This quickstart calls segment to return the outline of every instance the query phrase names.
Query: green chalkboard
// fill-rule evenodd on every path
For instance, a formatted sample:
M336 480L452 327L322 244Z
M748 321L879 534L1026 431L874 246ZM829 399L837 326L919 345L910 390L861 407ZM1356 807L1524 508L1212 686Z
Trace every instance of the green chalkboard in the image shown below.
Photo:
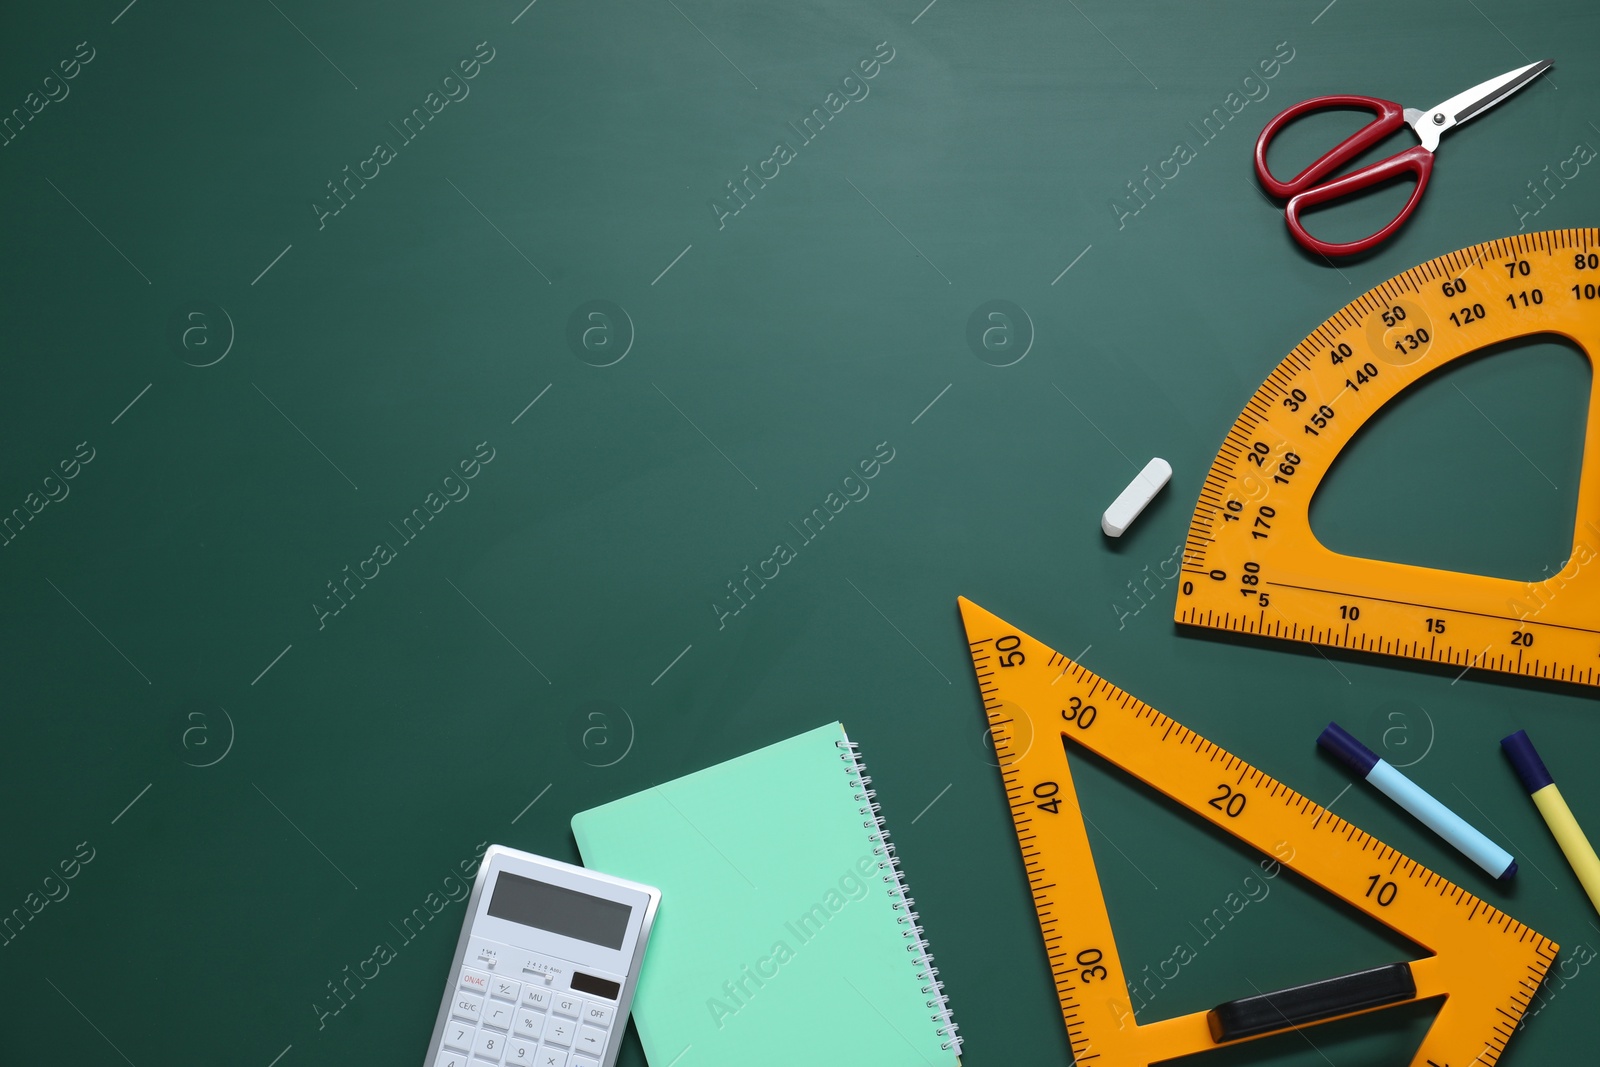
M68 1L6 14L0 48L4 380L0 397L0 588L4 601L0 986L8 1063L323 1065L421 1061L460 921L459 867L489 840L573 861L572 813L836 719L862 744L974 1065L1065 1063L1069 1056L955 608L963 593L1494 903L1566 946L1506 1064L1576 1063L1596 1045L1596 916L1497 750L1498 737L1527 726L1580 816L1600 833L1594 693L1177 630L1162 581L1219 440L1255 387L1301 336L1363 290L1432 256L1511 232L1596 224L1600 177L1581 159L1600 143L1599 11L1580 2L1186 4L634 0L360 4ZM1340 549L1536 580L1567 558L1591 368L1576 350L1533 344L1462 366L1398 402L1348 454L1316 509L1316 527ZM1393 242L1337 267L1298 251L1250 173L1254 136L1279 107L1319 93L1360 91L1423 107L1491 75L1548 55L1553 74L1447 140L1423 206ZM1129 970L1166 959L1254 868L1251 858L1092 761L1077 770ZM1287 876L1235 917L1144 1009L1151 1018L1391 960L1405 950ZM1329 718L1364 736L1526 860L1504 890L1313 749ZM1218 1053L1217 1064L1403 1063L1429 1017L1425 1006ZM1173 483L1120 542L1100 535L1099 512L1153 455L1173 463ZM1326 215L1326 232L1353 237L1400 206L1395 188ZM1280 150L1303 160L1362 120L1342 113L1295 126Z

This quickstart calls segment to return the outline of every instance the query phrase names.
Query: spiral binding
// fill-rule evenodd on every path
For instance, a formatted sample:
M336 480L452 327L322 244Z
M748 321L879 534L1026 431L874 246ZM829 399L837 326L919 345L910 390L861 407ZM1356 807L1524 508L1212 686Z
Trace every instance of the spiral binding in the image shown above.
M942 981L930 955L927 941L892 843L889 839L875 791L861 761L858 744L846 739L834 742L847 766L861 815L865 817L862 824L873 841L873 853L878 859L878 867L893 899L893 910L900 913L896 923L909 927L900 935L908 941L907 952L913 954L930 1021L935 1024L942 1050L953 1050L959 1058L962 1041L952 1017Z

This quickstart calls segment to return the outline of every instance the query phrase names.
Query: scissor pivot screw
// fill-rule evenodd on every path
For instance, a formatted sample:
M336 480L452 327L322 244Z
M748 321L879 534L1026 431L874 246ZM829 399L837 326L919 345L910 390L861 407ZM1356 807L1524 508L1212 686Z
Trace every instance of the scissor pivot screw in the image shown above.
M1443 125L1446 120L1444 113L1436 113L1432 116L1432 120L1435 125Z

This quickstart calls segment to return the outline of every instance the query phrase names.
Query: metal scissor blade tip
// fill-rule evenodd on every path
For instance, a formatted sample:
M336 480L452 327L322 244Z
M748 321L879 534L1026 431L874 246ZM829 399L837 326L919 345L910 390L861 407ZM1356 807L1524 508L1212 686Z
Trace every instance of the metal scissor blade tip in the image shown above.
M1554 59L1545 59L1513 70L1482 83L1432 109L1450 116L1454 126L1462 123L1493 106L1526 86L1534 79L1553 67Z

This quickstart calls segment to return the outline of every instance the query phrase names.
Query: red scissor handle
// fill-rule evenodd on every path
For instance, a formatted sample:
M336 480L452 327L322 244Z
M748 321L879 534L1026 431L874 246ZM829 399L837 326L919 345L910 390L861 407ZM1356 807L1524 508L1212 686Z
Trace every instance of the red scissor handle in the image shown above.
M1290 198L1285 213L1290 232L1302 246L1325 255L1346 255L1368 250L1390 237L1414 211L1432 173L1434 154L1420 145L1323 184L1317 182L1406 125L1402 105L1378 98L1355 95L1327 95L1300 102L1278 114L1265 126L1256 143L1255 167L1259 180L1274 196ZM1415 190L1395 218L1375 233L1358 241L1342 243L1323 242L1307 232L1299 220L1303 209L1343 197L1408 173L1417 178ZM1269 143L1290 121L1319 110L1352 107L1373 110L1377 117L1311 164L1287 183L1277 180L1267 169L1266 154Z

